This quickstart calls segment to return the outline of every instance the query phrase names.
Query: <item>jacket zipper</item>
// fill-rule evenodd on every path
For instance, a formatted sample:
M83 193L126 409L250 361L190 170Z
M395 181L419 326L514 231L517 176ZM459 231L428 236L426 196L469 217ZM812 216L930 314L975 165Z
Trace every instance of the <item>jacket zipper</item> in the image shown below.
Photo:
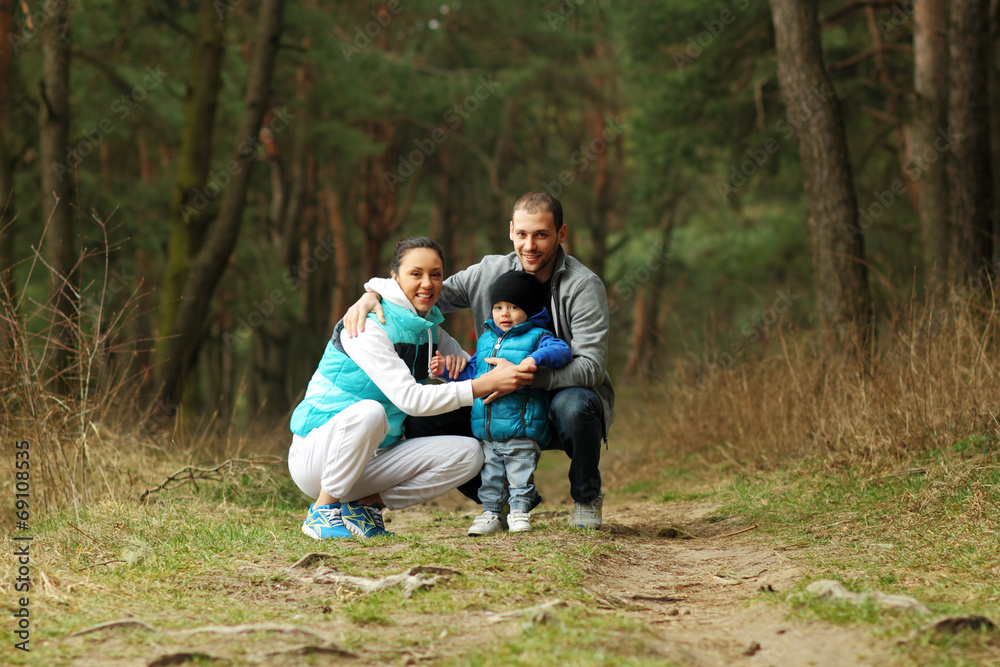
M491 419L491 414L492 404L488 404L484 406L486 409L486 431L488 440L492 440L491 427L490 429ZM503 333L498 339L493 348L493 357L497 356L502 343L509 331Z

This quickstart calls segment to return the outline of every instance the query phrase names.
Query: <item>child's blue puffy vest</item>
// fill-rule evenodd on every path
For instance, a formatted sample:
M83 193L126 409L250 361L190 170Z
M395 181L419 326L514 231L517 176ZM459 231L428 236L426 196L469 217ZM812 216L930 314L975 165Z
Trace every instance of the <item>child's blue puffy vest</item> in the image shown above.
M347 407L365 399L377 400L385 409L390 430L378 447L389 447L401 439L406 415L390 401L367 374L357 365L343 349L340 339L343 323L342 319L336 326L318 367L309 383L305 397L292 414L290 426L292 432L303 437L315 428L323 424ZM443 316L435 305L424 319L407 309L383 299L382 303L386 324L382 325L397 353L408 365L414 378L420 381L427 379L428 354L433 354L437 341L437 325L443 321ZM428 349L428 335L432 336L432 349ZM367 316L377 322L374 313Z
M547 390L526 387L494 400L490 405L484 405L482 398L476 398L472 410L472 431L477 438L488 440L504 440L516 437L528 437L543 445L552 438L548 418L549 401ZM551 332L536 326L530 321L517 325L501 336L491 319L487 320L484 332L478 340L476 355L476 378L492 369L484 360L490 357L501 357L517 365L538 348L539 341L545 336L552 336Z

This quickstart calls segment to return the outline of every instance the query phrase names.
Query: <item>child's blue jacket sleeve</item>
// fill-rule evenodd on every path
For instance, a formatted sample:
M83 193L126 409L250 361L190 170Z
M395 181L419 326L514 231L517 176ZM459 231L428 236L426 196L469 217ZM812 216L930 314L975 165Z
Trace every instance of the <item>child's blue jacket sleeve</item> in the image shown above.
M539 342L537 349L529 355L534 359L538 366L556 369L567 365L572 359L572 353L568 344L561 339L551 336L544 336Z
M476 356L474 353L469 359L466 366L456 379L452 379L449 375L446 369L440 378L440 379L448 382L455 382L475 379L476 361Z
M469 359L466 366L455 381L461 381L475 379L476 375L477 359L477 355L473 354Z

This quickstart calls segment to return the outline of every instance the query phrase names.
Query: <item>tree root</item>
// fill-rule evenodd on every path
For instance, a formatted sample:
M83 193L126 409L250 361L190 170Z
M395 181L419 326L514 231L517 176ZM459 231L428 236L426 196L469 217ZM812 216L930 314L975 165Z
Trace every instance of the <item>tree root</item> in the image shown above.
M411 597L415 591L429 589L443 579L450 575L461 575L458 571L436 566L415 566L406 572L375 579L341 574L331 568L322 568L313 575L313 581L317 583L325 583L348 587L366 594L401 586L407 598ZM434 573L440 576L427 576Z

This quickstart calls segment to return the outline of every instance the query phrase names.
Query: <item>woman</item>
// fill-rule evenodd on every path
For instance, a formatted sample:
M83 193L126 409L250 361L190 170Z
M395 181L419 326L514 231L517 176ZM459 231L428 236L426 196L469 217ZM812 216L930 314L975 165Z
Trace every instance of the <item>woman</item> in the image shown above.
M374 317L361 335L351 338L344 334L342 321L338 323L304 397L291 416L293 439L289 453L289 469L294 482L316 502L310 506L302 531L315 539L386 536L381 509L398 509L432 499L472 478L482 468L483 456L477 439L459 436L441 436L401 440L405 415L432 416L473 404L474 398L506 394L532 382L532 373L515 366L499 368L474 380L435 385L423 385L436 345L444 355L468 358L459 345L438 326L444 318L435 306L443 285L443 257L439 246L427 237L403 239L394 247L388 293L382 295L386 324L382 324Z

